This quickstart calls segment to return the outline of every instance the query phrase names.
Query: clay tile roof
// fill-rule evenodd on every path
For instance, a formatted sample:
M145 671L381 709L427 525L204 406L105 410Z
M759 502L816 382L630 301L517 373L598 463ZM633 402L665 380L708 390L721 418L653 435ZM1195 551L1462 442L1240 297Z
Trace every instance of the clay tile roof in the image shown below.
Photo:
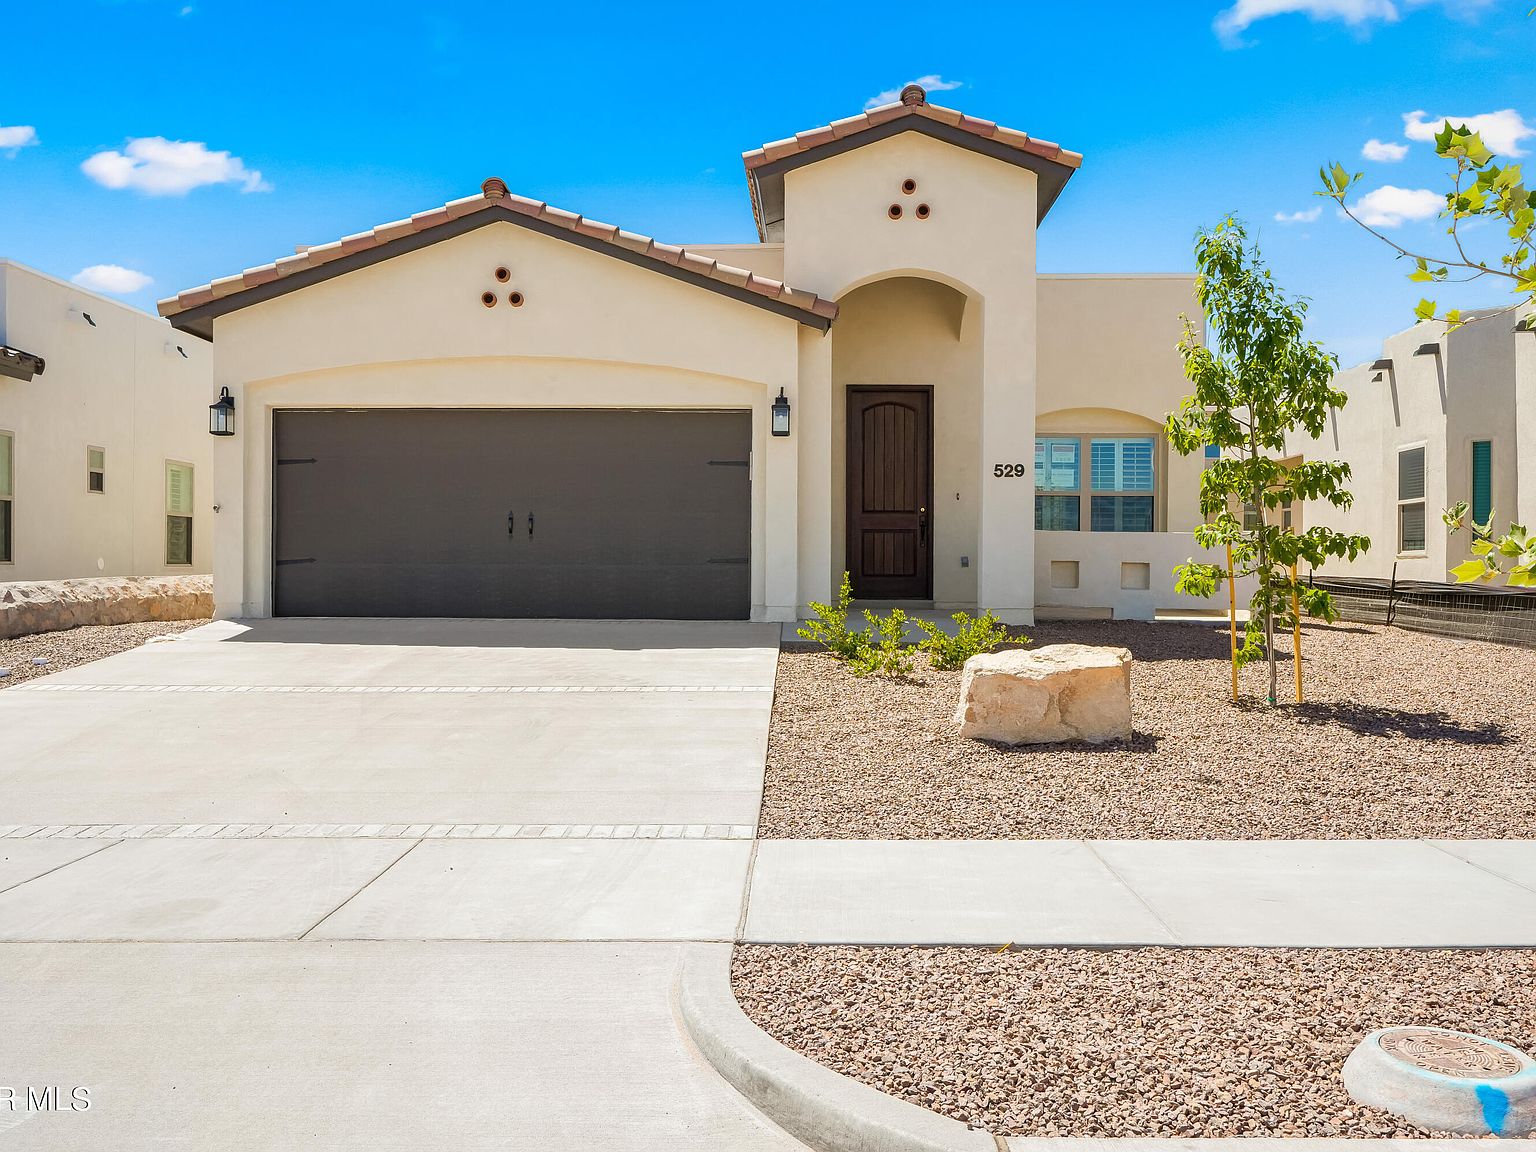
M837 304L807 291L792 290L743 269L721 264L709 257L530 199L510 193L504 182L493 176L482 184L480 193L322 245L302 246L294 254L158 301L158 311L177 327L211 338L214 317L398 253L400 244L413 248L432 242L431 231L453 225L440 239L500 219L522 224L667 273L783 313L824 330L837 314ZM817 130L831 140L831 129Z
M994 122L970 116L960 111L928 104L925 99L917 102L900 101L870 109L861 114L835 121L824 127L798 133L793 137L772 142L754 150L743 153L743 160L748 171L791 155L811 150L835 139L843 139L886 123L910 117L917 117L958 128L977 137L992 139L1026 151L1033 138L1017 130L1002 128ZM1073 169L1080 167L1083 158L1081 154L1065 150L1047 142L1037 142L1050 151L1052 159Z
M913 83L902 89L898 100L768 144L742 154L761 237L767 240L769 227L782 221L782 171L864 143L859 137L869 133L869 142L911 127L1035 170L1042 177L1038 212L1042 218L1069 177L1081 165L1083 157L1052 142L1034 139L1027 134L953 109L928 104L926 90Z

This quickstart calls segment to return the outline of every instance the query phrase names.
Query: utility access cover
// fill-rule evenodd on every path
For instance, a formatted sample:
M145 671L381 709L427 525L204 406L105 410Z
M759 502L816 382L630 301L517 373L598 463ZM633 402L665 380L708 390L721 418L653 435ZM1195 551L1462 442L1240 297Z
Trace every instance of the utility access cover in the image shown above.
M1491 1042L1469 1034L1414 1028L1400 1028L1383 1031L1378 1044L1387 1054L1405 1063L1443 1075L1457 1078L1492 1080L1513 1076L1521 1070L1521 1061L1510 1052Z

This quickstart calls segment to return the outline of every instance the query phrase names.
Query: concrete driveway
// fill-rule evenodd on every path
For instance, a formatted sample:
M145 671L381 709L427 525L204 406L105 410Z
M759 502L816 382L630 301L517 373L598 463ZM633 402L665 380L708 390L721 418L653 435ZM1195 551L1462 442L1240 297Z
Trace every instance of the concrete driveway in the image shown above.
M705 1065L673 1013L674 979L688 950L723 947L741 931L777 655L777 626L621 622L276 621L247 626L222 623L0 693L0 1085L57 1089L55 1109L0 1111L0 1144L8 1148L441 1148L785 1150L797 1147ZM70 1110L73 1087L89 1089L90 1110Z
M0 794L6 797L3 823L48 825L229 824L756 825L779 626L693 622L274 620L245 625L225 622L0 692Z

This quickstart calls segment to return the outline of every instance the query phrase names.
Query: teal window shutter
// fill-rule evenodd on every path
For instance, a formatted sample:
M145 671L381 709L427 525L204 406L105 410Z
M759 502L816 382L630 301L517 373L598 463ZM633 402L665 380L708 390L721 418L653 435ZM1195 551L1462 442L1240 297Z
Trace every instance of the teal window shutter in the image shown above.
M1486 523L1492 514L1491 441L1484 440L1472 442L1472 496L1471 505L1472 519L1477 523Z

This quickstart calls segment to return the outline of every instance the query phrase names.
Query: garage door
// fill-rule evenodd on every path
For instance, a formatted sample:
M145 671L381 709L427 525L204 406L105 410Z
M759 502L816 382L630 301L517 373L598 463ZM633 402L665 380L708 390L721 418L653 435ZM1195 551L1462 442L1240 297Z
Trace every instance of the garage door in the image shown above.
M274 612L278 615L740 619L750 614L750 413L735 411L396 410L276 412Z

